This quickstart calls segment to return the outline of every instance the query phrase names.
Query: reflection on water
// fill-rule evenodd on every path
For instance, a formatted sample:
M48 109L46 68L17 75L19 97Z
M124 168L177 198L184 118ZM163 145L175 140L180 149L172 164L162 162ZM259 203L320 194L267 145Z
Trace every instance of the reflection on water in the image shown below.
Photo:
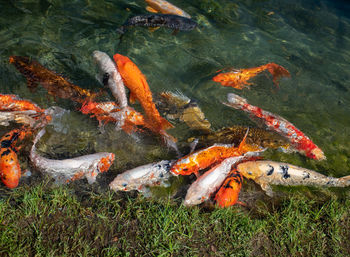
M267 157L322 171L328 175L339 176L350 174L350 64L350 31L349 4L345 1L290 1L256 0L244 1L214 0L194 1L171 1L185 10L200 24L199 28L190 32L180 32L174 37L169 29L162 28L152 33L144 28L132 28L120 40L115 30L130 16L146 12L144 2L140 0L130 1L63 1L33 1L23 0L19 1L1 1L0 6L0 85L2 93L15 93L24 98L32 99L42 107L57 105L71 110L70 117L63 121L68 129L68 133L57 135L51 133L44 150L53 158L55 151L60 156L87 151L113 151L116 155L116 162L111 172L116 174L124 169L173 156L151 136L130 137L107 126L104 134L98 130L96 121L76 112L73 105L65 100L55 101L47 96L43 88L32 94L27 90L25 79L7 61L10 55L31 56L47 67L68 78L74 83L88 89L98 90L100 86L95 78L96 68L90 54L95 50L105 51L111 56L117 52L130 57L147 77L151 88L154 93L166 90L179 90L189 97L195 99L215 129L235 125L254 125L245 114L222 105L228 92L235 92L247 98L249 102L284 117L293 123L323 149L328 161L319 162L308 160L297 154L289 155L273 151L268 152ZM225 67L245 68L258 66L272 61L291 71L292 79L282 79L279 90L275 88L270 78L262 75L252 80L255 84L250 90L238 90L223 87L210 80L216 71ZM178 127L170 131L182 143L191 134L183 124L174 124ZM77 138L79 143L72 145L72 138Z

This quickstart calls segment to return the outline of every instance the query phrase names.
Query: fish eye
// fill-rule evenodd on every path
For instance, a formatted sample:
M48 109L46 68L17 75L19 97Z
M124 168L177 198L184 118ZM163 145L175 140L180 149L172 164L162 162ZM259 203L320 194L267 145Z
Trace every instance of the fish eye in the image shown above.
M249 173L247 174L252 175L252 172L250 171L247 172Z
M125 187L129 184L126 183L123 183L122 186Z

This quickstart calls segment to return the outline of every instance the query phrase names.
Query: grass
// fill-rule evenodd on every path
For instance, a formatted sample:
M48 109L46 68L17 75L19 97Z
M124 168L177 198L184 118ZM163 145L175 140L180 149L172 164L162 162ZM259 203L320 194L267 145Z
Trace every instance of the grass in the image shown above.
M249 209L237 206L226 209L219 209L203 206L186 209L179 201L171 199L146 199L135 193L116 193L92 188L81 193L75 190L74 184L66 186L56 187L47 181L33 186L25 185L10 192L5 189L0 194L4 196L0 202L0 256L181 256L350 256L350 247L347 241L350 237L350 201L346 199L339 199L334 195L322 200L313 200L301 194L294 194L276 203L257 202L257 206Z

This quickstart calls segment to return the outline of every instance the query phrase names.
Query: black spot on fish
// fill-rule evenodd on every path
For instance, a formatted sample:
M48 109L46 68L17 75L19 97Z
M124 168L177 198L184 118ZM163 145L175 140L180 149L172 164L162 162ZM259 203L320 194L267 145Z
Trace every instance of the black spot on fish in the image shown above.
M272 175L274 171L274 167L270 165L268 165L269 169L267 172L267 176L268 176Z
M5 156L11 153L11 150L9 149L5 150L1 155L1 157Z
M164 176L163 172L162 174L161 172L159 175L160 178L163 178Z
M304 173L303 180L310 178L310 174L308 173Z
M19 133L16 132L12 134L12 137L11 134L6 135L5 137L8 138L6 137L11 136L11 138L10 139L1 141L1 148L6 148L10 147L13 142L19 137Z
M230 181L226 183L223 187L223 188L227 189L225 188L229 188L233 189L234 188L230 185Z
M108 73L105 73L103 74L102 83L105 87L106 86L108 85L109 75Z
M285 180L286 179L290 177L290 174L288 174L288 169L290 168L286 165L281 165L280 168L282 171L282 176Z

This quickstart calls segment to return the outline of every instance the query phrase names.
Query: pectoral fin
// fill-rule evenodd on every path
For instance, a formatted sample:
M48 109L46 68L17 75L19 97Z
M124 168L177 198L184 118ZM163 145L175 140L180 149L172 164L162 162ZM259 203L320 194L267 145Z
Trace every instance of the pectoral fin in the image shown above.
M161 27L150 27L147 29L151 32L153 32L159 29Z
M146 10L153 13L157 13L159 12L155 9L149 6L148 7L147 5Z
M259 183L263 191L264 190L268 196L273 197L274 193L273 193L272 189L269 184L265 183Z

